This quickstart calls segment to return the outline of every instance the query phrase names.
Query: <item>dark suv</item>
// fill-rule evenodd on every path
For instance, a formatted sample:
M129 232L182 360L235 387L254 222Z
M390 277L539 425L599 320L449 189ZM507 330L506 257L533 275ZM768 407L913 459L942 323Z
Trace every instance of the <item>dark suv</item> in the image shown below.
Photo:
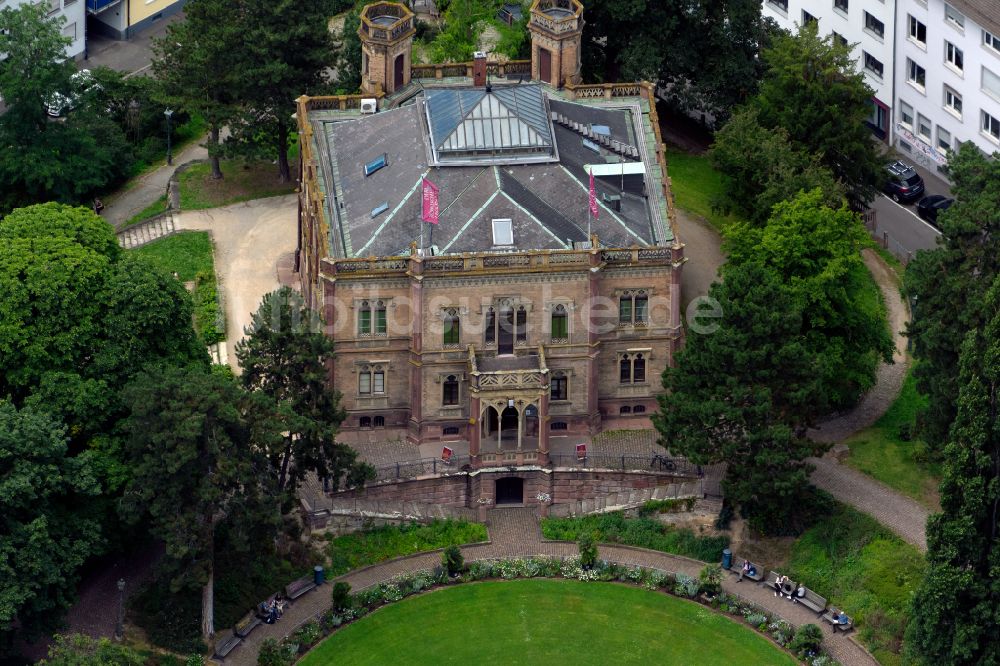
M888 178L882 190L896 202L910 203L921 197L925 190L924 182L919 174L909 165L901 161L896 161L887 165Z

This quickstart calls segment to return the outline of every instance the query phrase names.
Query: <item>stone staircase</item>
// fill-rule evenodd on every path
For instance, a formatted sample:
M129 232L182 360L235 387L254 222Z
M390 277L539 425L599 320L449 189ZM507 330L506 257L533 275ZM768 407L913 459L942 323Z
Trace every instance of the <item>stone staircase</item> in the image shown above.
M700 501L704 501L703 479L694 479L686 481L642 489L618 492L568 503L553 504L549 509L549 515L555 517L566 517L605 513L636 508L651 500L682 499L695 498Z
M175 223L172 210L122 230L117 233L119 244L125 249L133 249L142 246L160 238L170 235L179 231Z

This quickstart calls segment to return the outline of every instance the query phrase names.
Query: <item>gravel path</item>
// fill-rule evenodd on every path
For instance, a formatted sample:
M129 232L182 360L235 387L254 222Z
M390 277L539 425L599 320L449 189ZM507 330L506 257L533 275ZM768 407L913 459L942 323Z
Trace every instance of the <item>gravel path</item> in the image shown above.
M574 556L578 554L577 544L542 540L537 517L533 509L492 509L488 524L490 543L465 546L462 550L467 562L484 559L536 556ZM251 666L255 664L260 645L267 638L279 639L291 633L302 623L318 615L330 606L329 586L324 586L297 600L276 625L262 625L229 654L223 663L238 666ZM622 564L637 565L696 576L705 563L655 551L629 547L601 545L598 550L602 559ZM394 560L355 571L336 579L350 583L354 592L398 575L432 568L440 564L440 553L436 551ZM737 583L735 577L727 575L723 582L723 589L760 605L794 625L817 622L816 615L803 607L774 597L769 589L751 582ZM824 626L824 648L845 666L867 666L878 663L850 637L833 634L830 626Z

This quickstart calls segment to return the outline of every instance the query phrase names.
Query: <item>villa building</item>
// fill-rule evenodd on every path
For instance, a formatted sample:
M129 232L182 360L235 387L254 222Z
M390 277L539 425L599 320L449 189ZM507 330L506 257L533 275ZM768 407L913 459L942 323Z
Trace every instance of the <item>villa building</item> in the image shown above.
M336 352L328 372L348 415L341 429L344 441L403 439L466 450L472 465L545 465L554 446L580 443L610 427L648 427L663 373L681 344L680 287L684 253L677 234L651 84L579 84L583 6L576 0L536 0L530 11L531 61L495 62L480 53L472 63L415 66L410 59L414 16L404 5L381 1L364 8L360 30L363 52L363 95L298 99L297 117L302 145L297 268L306 300L321 312Z

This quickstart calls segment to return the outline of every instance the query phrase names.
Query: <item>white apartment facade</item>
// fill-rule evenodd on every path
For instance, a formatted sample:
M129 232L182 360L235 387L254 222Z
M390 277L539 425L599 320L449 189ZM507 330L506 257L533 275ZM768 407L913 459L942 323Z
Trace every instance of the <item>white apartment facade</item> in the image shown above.
M763 15L774 19L781 27L794 32L798 26L811 21L818 21L820 35L832 34L836 39L853 44L859 71L863 73L867 82L874 91L871 113L867 123L878 137L891 143L893 131L893 56L896 31L895 8L896 0L763 0Z
M86 47L86 0L43 0L39 3L48 7L48 17L61 17L65 20L62 24L62 34L72 40L66 51L68 57L78 59L83 58ZM15 8L34 0L0 0L0 9L7 7Z
M898 42L896 64L895 146L916 162L933 168L945 165L947 151L966 141L972 141L988 155L1000 150L1000 0L898 0L897 23Z

